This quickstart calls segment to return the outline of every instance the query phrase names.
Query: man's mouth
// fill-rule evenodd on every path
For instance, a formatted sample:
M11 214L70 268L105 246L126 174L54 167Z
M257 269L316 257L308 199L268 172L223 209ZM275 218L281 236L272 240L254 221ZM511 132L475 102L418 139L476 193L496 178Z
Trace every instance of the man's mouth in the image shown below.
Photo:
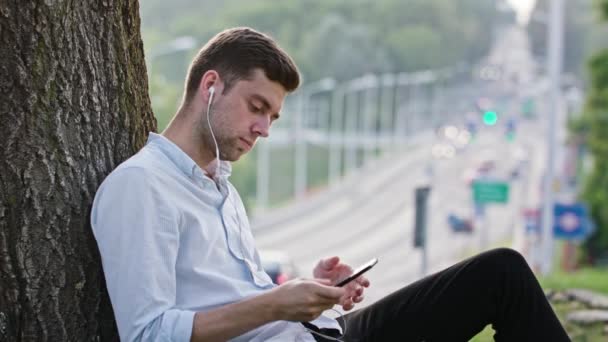
M244 138L240 138L240 140L244 142L247 146L249 149L253 147L253 143L248 140Z

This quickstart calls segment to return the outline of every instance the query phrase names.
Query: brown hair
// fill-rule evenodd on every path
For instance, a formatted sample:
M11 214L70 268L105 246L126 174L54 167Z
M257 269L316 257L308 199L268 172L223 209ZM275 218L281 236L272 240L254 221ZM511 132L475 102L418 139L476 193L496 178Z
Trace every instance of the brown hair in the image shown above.
M271 37L248 27L238 27L225 30L219 33L207 42L197 54L191 64L187 75L184 101L188 102L194 95L198 89L202 77L205 72L212 69L218 72L225 84L224 93L228 91L236 81L250 78L254 69L262 69L268 79L280 83L287 92L291 92L299 86L300 79L297 67L289 55L281 49Z

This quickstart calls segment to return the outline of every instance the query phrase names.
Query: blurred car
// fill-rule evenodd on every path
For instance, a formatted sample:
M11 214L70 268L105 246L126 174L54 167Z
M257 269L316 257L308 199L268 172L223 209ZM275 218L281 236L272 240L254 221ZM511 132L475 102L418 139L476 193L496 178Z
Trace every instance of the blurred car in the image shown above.
M510 167L509 176L511 180L518 179L525 171L529 166L529 154L527 150L522 147L517 146L511 150L512 156L512 162Z
M281 284L297 277L299 272L290 256L285 252L277 250L259 250L263 268L275 284Z
M464 180L467 185L471 185L476 180L487 178L493 178L497 165L497 160L495 155L492 150L483 150L477 157L473 167L466 169L463 175Z
M473 233L473 221L467 218L461 217L449 212L447 220L448 224L452 231L457 233L461 232L468 233Z
M436 140L431 149L432 156L437 159L451 159L458 153L466 148L471 141L472 135L467 129L458 127L453 125L440 126L436 131Z
M433 145L431 152L433 157L437 159L449 159L454 157L456 153L456 149L452 144L444 142L438 142Z

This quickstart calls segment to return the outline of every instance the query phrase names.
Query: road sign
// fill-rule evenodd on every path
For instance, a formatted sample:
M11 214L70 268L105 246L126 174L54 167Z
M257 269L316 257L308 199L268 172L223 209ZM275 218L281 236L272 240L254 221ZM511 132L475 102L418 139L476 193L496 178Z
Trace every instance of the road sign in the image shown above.
M586 206L580 203L568 204L562 204L556 203L554 207L554 235L556 239L573 240L581 240L587 237L591 230L590 220Z
M525 227L526 233L535 234L540 234L541 224L540 220L541 218L541 213L540 209L536 208L528 208L523 210L523 216Z
M474 202L478 204L493 203L505 203L508 201L509 193L509 187L508 183L504 182L496 181L486 181L478 180L473 182L473 194Z

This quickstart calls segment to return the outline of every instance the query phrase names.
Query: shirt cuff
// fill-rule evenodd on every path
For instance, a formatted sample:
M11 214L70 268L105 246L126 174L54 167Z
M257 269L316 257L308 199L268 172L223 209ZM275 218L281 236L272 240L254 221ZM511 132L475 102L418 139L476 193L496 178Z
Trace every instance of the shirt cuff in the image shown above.
M169 336L171 341L180 341L189 342L191 339L195 312L193 311L172 309L165 312L163 317L161 330L168 336Z

